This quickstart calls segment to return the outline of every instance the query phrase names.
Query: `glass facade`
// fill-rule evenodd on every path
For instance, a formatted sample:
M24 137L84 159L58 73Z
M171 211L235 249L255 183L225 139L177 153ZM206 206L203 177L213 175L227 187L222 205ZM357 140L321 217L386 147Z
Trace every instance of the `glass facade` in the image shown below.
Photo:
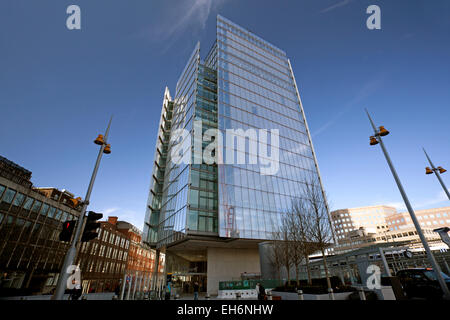
M321 184L310 137L291 66L285 52L223 17L217 16L217 39L202 62L200 55L200 43L197 44L177 83L169 137L161 140L161 128L156 150L167 145L167 160L165 170L161 171L156 160L152 181L144 233L146 241L157 246L164 246L191 234L209 235L223 238L272 239L279 226L283 214L290 206L293 200L302 198L302 184L306 181ZM201 120L203 133L209 129L218 129L226 139L218 163L206 164L204 160L199 160L194 152L199 138L194 132L195 120ZM260 169L272 161L275 154L279 155L272 173L263 175ZM175 153L179 156L191 159L190 163L175 164L170 155ZM231 129L235 135L230 146L227 134ZM179 132L180 127L192 134L188 137ZM162 186L162 192L155 192L156 181ZM209 142L200 141L203 152ZM163 178L161 183L155 175L155 169ZM243 148L239 148L239 140L244 141ZM263 148L270 152L262 153Z
M14 177L12 172L8 171L10 179L4 178L6 170L0 176L0 295L4 290L19 289L25 289L31 292L40 292L43 288L41 284L41 280L49 277L61 269L64 257L69 245L58 240L58 236L62 228L62 223L67 220L78 220L79 212L72 208L55 200L47 198L37 191L27 187L28 183L21 185L14 181L22 181L20 177ZM26 275L31 270L35 270L36 278L32 276L24 281ZM58 216L54 215L55 211L61 212ZM12 291L5 291L11 294Z
M268 142L267 147L278 149L279 159L279 169L274 175L261 175L259 164L240 164L219 166L219 176L224 177L219 184L220 216L220 236L228 236L232 233L240 238L259 239L271 239L281 222L281 218L295 198L302 198L302 183L306 181L319 181L311 144L290 64L284 52L225 18L219 16L217 23L217 57L219 97L218 101L219 119L219 128L225 132L228 129L279 129L279 143L277 147ZM249 144L245 146L246 159L253 155Z

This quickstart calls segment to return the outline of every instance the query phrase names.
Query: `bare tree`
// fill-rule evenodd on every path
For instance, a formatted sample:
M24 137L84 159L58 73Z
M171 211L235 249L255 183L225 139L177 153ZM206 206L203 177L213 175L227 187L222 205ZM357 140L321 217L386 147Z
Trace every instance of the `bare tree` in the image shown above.
M285 215L282 218L281 224L277 233L276 234L277 239L276 242L276 248L279 252L281 265L286 269L288 284L290 280L290 269L292 265L293 260L291 255L293 251L292 248L292 244L290 240L290 227L288 219Z
M314 243L321 252L323 261L328 288L331 288L330 274L329 273L325 251L332 241L333 237L329 218L328 209L323 191L318 181L311 179L304 182L303 194L305 198L305 210L307 213L310 226L309 231L309 237L312 243Z
M281 245L279 241L277 241L277 235L275 235L273 240L270 243L270 249L269 260L271 264L275 267L277 274L279 282L281 283L281 278L282 260L281 256L282 254Z
M294 205L286 212L282 221L284 233L288 241L283 244L289 248L290 264L292 266L295 268L295 273L296 285L299 286L299 267L303 259L301 247L302 246L298 223L298 218L294 209Z
M294 259L294 263L297 270L304 260L306 265L308 284L311 285L312 283L311 270L309 262L309 256L317 250L317 246L311 241L310 236L311 223L305 202L299 199L295 199L292 204L292 212L294 216L293 220L295 224L293 224L292 233L296 236L293 236L295 251L296 249L296 254Z

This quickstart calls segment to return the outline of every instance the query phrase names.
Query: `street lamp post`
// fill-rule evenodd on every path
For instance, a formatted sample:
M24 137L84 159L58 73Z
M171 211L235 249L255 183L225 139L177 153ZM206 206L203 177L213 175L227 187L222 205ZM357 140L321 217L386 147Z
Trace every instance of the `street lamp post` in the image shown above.
M82 204L82 208L71 244L69 249L65 257L64 261L58 280L54 295L53 294L52 300L62 300L67 284L68 275L67 271L70 266L74 264L76 253L76 247L82 231L84 223L86 210L89 203L90 196L93 188L94 183L100 163L103 153L110 153L110 146L107 142L109 132L112 119L111 116L104 138L101 134L94 142L99 145L100 145L100 149L97 158L85 198Z
M450 193L446 186L445 185L440 175L446 171L445 169L439 166L436 168L432 162L430 158L424 148L423 149L423 150L430 164L431 168L431 170L428 166L426 169L426 174L430 174L434 172L441 185L444 190L444 191L449 199L450 201Z
M428 259L432 266L444 295L444 299L450 300L450 292L442 276L440 268L433 255L421 228L413 209L405 192L398 176L387 151L385 147L381 137L389 134L389 132L381 125L378 130L370 116L369 112L366 110L369 119L374 131L375 135L370 137L370 145L375 145L379 143L381 147L389 167L395 180L402 197L416 229L426 252Z

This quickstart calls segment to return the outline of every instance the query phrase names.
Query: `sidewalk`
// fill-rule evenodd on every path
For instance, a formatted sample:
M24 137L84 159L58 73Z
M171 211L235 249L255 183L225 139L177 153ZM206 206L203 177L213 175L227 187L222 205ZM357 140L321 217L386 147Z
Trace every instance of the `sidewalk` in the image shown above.
M51 295L32 295L30 296L24 296L4 297L0 298L0 300L51 300ZM87 300L111 300L115 293L111 293L107 292L105 293L94 293L86 294L82 295L82 297L86 297ZM69 300L69 294L65 294L63 298L63 300ZM80 299L78 300L81 300L81 296Z

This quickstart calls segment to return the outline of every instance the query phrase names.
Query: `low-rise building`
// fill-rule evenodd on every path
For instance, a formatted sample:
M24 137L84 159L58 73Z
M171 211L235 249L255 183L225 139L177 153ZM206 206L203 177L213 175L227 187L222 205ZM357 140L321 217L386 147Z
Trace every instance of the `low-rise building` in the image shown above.
M64 195L57 197L49 197L47 193L33 187L31 180L31 172L5 158L0 157L0 295L12 295L40 293L46 293L55 288L58 275L61 269L65 254L68 247L67 243L61 242L58 237L62 227L62 222L69 220L77 220L80 214L79 210L72 207L70 201L61 199L68 199L73 195L65 191L60 191L55 188L45 188L56 194Z
M124 221L119 221L117 217L108 217L108 221L100 221L101 227L98 229L99 237L88 242L82 243L76 262L79 266L81 270L83 290L84 293L97 292L109 292L116 291L122 287L123 279L127 277L127 281L133 283L133 289L136 283L136 291L144 291L144 289L149 289L154 285L152 281L155 265L156 252L142 243L142 232L132 224Z
M364 230L364 234L375 234L389 230L386 218L391 215L397 213L396 209L392 207L381 205L377 206L374 206L351 208L336 210L331 212L332 224L333 225L336 237L339 243L347 241L352 234L360 232L360 230Z
M101 226L97 230L99 236L95 239L81 244L79 253L76 260L76 264L80 267L82 280L83 293L100 292L113 292L120 285L127 266L130 244L130 238L118 230L116 225L117 217L109 217L107 221L100 221Z
M416 216L422 228L434 229L443 227L450 226L450 207L439 207L441 208L436 208L420 210L415 210ZM401 212L392 215L387 218L387 223L390 230L394 231L406 229L414 227L413 223L408 212Z
M410 248L423 248L417 231L411 220L409 213L398 213L394 207L381 205L376 206L342 209L331 212L332 222L337 239L338 244L335 248L336 251L344 251L353 250L372 245L376 243L397 242L407 242ZM430 246L436 249L445 247L439 235L433 229L450 225L450 207L438 208L414 211L421 225L422 231Z
M156 263L156 250L152 249L146 244L142 243L142 232L130 223L123 221L118 221L117 226L118 230L129 236L131 241L129 251L126 272L128 276L136 282L137 292L155 289L157 286L157 279L155 271Z

